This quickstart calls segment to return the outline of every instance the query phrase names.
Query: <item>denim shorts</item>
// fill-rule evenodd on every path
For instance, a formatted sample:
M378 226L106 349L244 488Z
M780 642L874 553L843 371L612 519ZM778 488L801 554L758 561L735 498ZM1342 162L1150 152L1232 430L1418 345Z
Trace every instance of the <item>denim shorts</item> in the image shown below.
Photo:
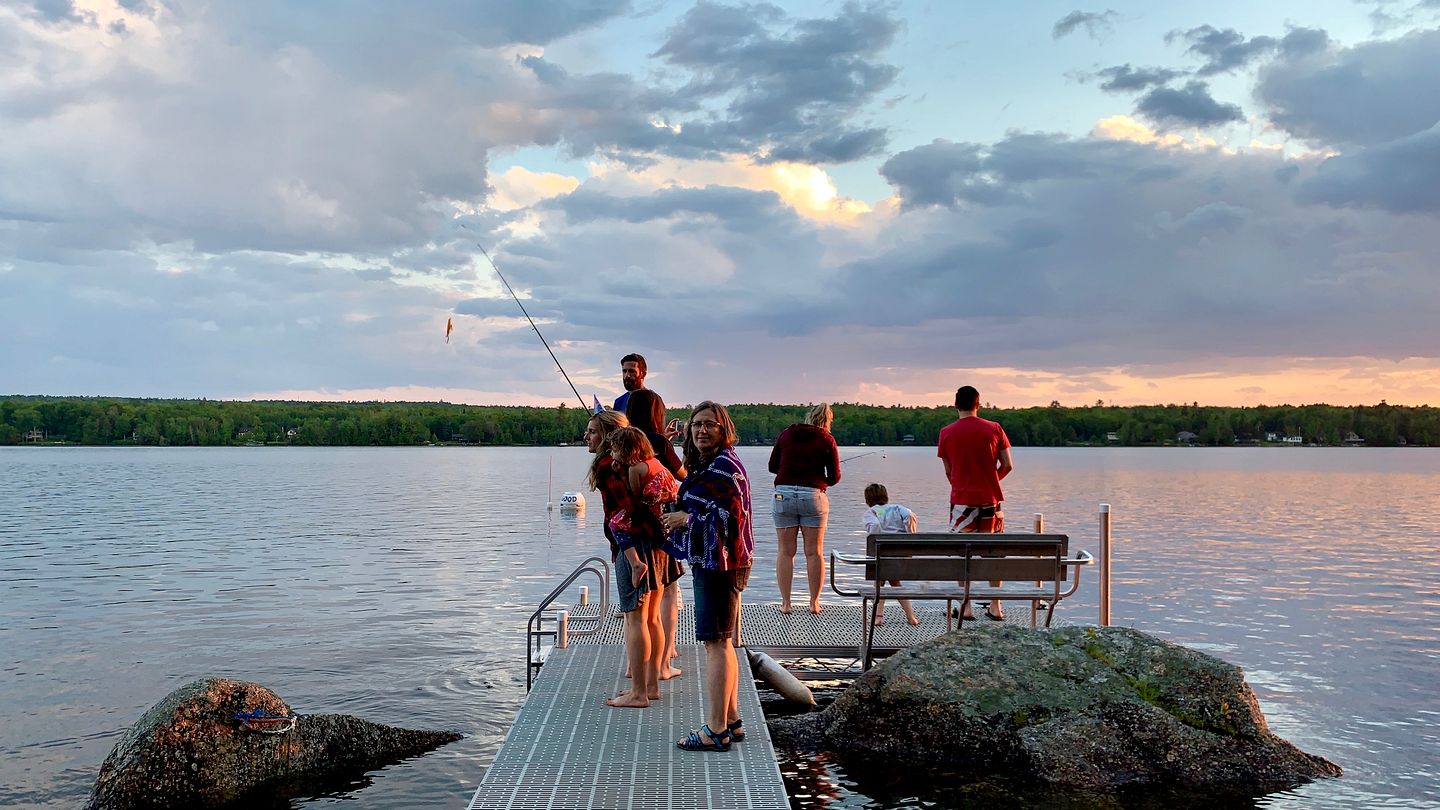
M828 521L829 506L827 493L823 490L810 487L787 485L775 486L772 504L772 512L774 527L778 529L795 527L814 528L824 528Z
M750 572L749 567L727 571L710 571L693 566L691 573L694 584L694 609L696 624L696 640L701 642L727 639L733 635L740 609L740 596L747 585Z
M638 608L641 597L651 590L651 582L654 576L647 575L637 588L633 583L632 568L626 554L622 551L615 560L615 576L619 602L618 611L622 613L632 612Z

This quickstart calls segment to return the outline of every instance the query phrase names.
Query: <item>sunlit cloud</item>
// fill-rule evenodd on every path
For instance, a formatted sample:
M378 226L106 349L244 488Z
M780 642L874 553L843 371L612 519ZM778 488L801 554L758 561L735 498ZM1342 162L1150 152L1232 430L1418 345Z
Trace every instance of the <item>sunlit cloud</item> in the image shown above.
M776 193L784 203L800 215L813 220L845 224L872 210L868 203L839 195L835 181L823 168L809 164L786 162L759 164L743 157L733 157L725 160L686 160L671 158L660 159L642 168L633 168L614 161L593 163L590 168L595 175L610 178L622 173L640 184L652 188L675 186L694 188L717 185Z

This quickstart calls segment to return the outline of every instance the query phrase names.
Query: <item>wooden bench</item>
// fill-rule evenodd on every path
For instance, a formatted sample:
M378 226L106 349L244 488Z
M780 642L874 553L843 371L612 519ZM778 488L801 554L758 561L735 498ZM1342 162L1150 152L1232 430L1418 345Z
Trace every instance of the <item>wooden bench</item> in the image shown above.
M872 534L867 537L867 555L831 554L831 587L837 594L862 597L862 666L868 670L873 659L873 625L880 599L945 600L948 632L951 628L952 603L976 600L1031 602L1031 625L1036 626L1038 611L1045 610L1047 628L1060 601L1079 590L1079 566L1090 564L1094 558L1083 550L1070 557L1067 534L1044 534L917 533L911 534ZM864 566L864 579L874 584L871 590L844 591L834 582L837 563ZM1009 586L991 587L989 581L1010 582ZM895 587L887 583L898 580L903 584ZM1069 573L1072 567L1077 568L1073 577ZM956 629L964 623L960 617Z

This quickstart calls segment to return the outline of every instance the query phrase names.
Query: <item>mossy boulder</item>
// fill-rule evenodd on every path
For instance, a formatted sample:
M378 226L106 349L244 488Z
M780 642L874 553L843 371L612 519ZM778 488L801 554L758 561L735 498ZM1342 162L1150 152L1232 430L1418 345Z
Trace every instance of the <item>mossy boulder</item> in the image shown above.
M323 781L328 773L370 770L422 753L462 738L457 732L408 730L381 725L344 715L309 715L300 717L294 729L282 734L265 734L243 729L235 714L262 710L269 715L289 715L290 707L272 691L258 684L221 678L196 680L169 694L149 710L121 738L105 761L85 807L90 810L127 810L131 808L209 808L234 803L271 787L304 781Z
M900 652L865 674L821 713L775 721L776 740L796 747L830 751L871 764L888 763L912 769L917 763L949 778L1006 778L1089 791L1105 791L1143 787L1206 789L1255 794L1290 788L1318 777L1339 776L1342 769L1325 759L1306 753L1271 733L1241 670L1219 659L1127 628L1066 628L1039 630L997 626L956 631Z

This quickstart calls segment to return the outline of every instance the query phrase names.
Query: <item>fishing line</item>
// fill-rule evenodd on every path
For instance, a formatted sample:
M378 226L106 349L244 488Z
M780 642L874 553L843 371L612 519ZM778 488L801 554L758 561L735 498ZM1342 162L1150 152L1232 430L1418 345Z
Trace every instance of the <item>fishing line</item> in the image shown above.
M862 458L869 455L873 455L878 453L881 451L872 451L864 453L842 459L840 459L840 463L844 463L855 459Z
M581 409L588 412L591 408L585 402L541 332L495 262L483 245L476 240L475 244L502 282L539 338L581 404ZM462 228L467 227L461 223Z

